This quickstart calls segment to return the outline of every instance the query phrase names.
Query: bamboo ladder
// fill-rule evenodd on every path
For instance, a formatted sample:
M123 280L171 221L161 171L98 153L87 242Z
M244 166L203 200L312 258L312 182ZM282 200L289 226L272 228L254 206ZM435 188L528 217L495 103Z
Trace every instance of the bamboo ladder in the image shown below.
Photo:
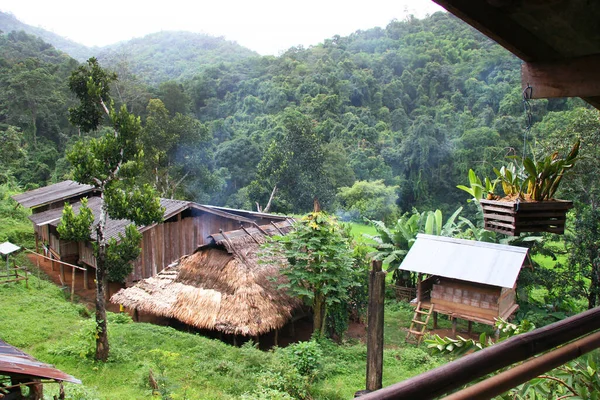
M434 306L435 305L431 304L428 310L424 308L422 310L422 303L418 302L412 321L405 340L407 343L412 338L419 346L422 340L430 318L434 310ZM421 318L424 314L426 320L422 321Z

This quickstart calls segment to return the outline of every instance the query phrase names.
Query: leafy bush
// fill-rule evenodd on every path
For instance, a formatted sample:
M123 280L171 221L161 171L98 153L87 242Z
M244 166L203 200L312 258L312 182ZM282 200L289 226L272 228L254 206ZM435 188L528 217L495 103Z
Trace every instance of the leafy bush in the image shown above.
M300 342L289 346L282 350L285 356L287 363L295 368L302 376L315 377L321 366L321 361L323 354L320 346L317 341L312 340L307 342Z
M401 364L403 366L410 370L414 370L428 365L432 363L433 361L432 357L428 353L422 349L417 347L409 347L402 349L399 353Z

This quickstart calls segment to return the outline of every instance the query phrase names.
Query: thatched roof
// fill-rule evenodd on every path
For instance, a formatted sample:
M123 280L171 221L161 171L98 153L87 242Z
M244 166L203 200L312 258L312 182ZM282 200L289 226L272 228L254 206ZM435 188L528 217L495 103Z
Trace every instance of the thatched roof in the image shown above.
M257 254L260 246L266 239L266 235L289 231L292 227L288 221L283 221L276 224L211 235L212 242L199 248L194 254L186 256L153 277L142 280L132 287L121 290L111 297L111 301L135 309L160 316L178 319L184 323L198 328L216 330L227 334L248 335L259 335L282 327L292 316L293 310L301 305L300 301L287 295L284 291L276 288L284 279L279 273L279 265L259 263Z

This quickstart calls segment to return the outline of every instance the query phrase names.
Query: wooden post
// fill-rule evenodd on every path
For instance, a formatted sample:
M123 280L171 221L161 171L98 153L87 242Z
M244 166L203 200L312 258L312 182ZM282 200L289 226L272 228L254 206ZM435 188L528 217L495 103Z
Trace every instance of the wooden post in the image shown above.
M378 390L382 387L383 355L384 306L385 286L385 280L386 272L382 270L382 261L373 261L369 279L368 327L367 338L367 356L366 389L370 391Z
M87 290L89 289L88 280L88 267L89 266L85 265L85 269L83 273L83 286L85 290Z
M71 291L71 302L74 302L75 280L76 276L75 277L76 272L76 268L72 268L72 274Z
M456 338L457 324L457 319L456 317L452 317L452 334L454 338Z
M134 308L134 313L133 317L135 322L139 322L139 313L137 308Z
M472 330L472 321L468 321L468 333L471 334Z
M433 329L438 329L438 313L439 312L435 311L433 313Z
M65 281L64 266L63 264L59 264L59 269L61 284L64 285L65 285Z
M276 329L275 331L274 342L274 346L278 346L278 341L279 329Z

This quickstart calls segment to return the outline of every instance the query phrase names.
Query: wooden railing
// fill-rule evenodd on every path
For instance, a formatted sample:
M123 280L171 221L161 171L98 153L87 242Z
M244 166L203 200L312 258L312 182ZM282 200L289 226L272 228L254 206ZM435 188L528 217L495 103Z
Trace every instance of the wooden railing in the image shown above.
M469 355L412 378L361 396L361 400L406 399L417 399L424 400L438 398L486 375L498 370L529 359L539 354L550 351L546 354L528 361L508 371L508 377L503 373L472 386L466 394L462 391L454 394L448 399L488 399L509 389L527 381L541 373L548 371L600 346L600 333L591 334L600 328L600 306L593 309L533 331L515 336L495 345Z

